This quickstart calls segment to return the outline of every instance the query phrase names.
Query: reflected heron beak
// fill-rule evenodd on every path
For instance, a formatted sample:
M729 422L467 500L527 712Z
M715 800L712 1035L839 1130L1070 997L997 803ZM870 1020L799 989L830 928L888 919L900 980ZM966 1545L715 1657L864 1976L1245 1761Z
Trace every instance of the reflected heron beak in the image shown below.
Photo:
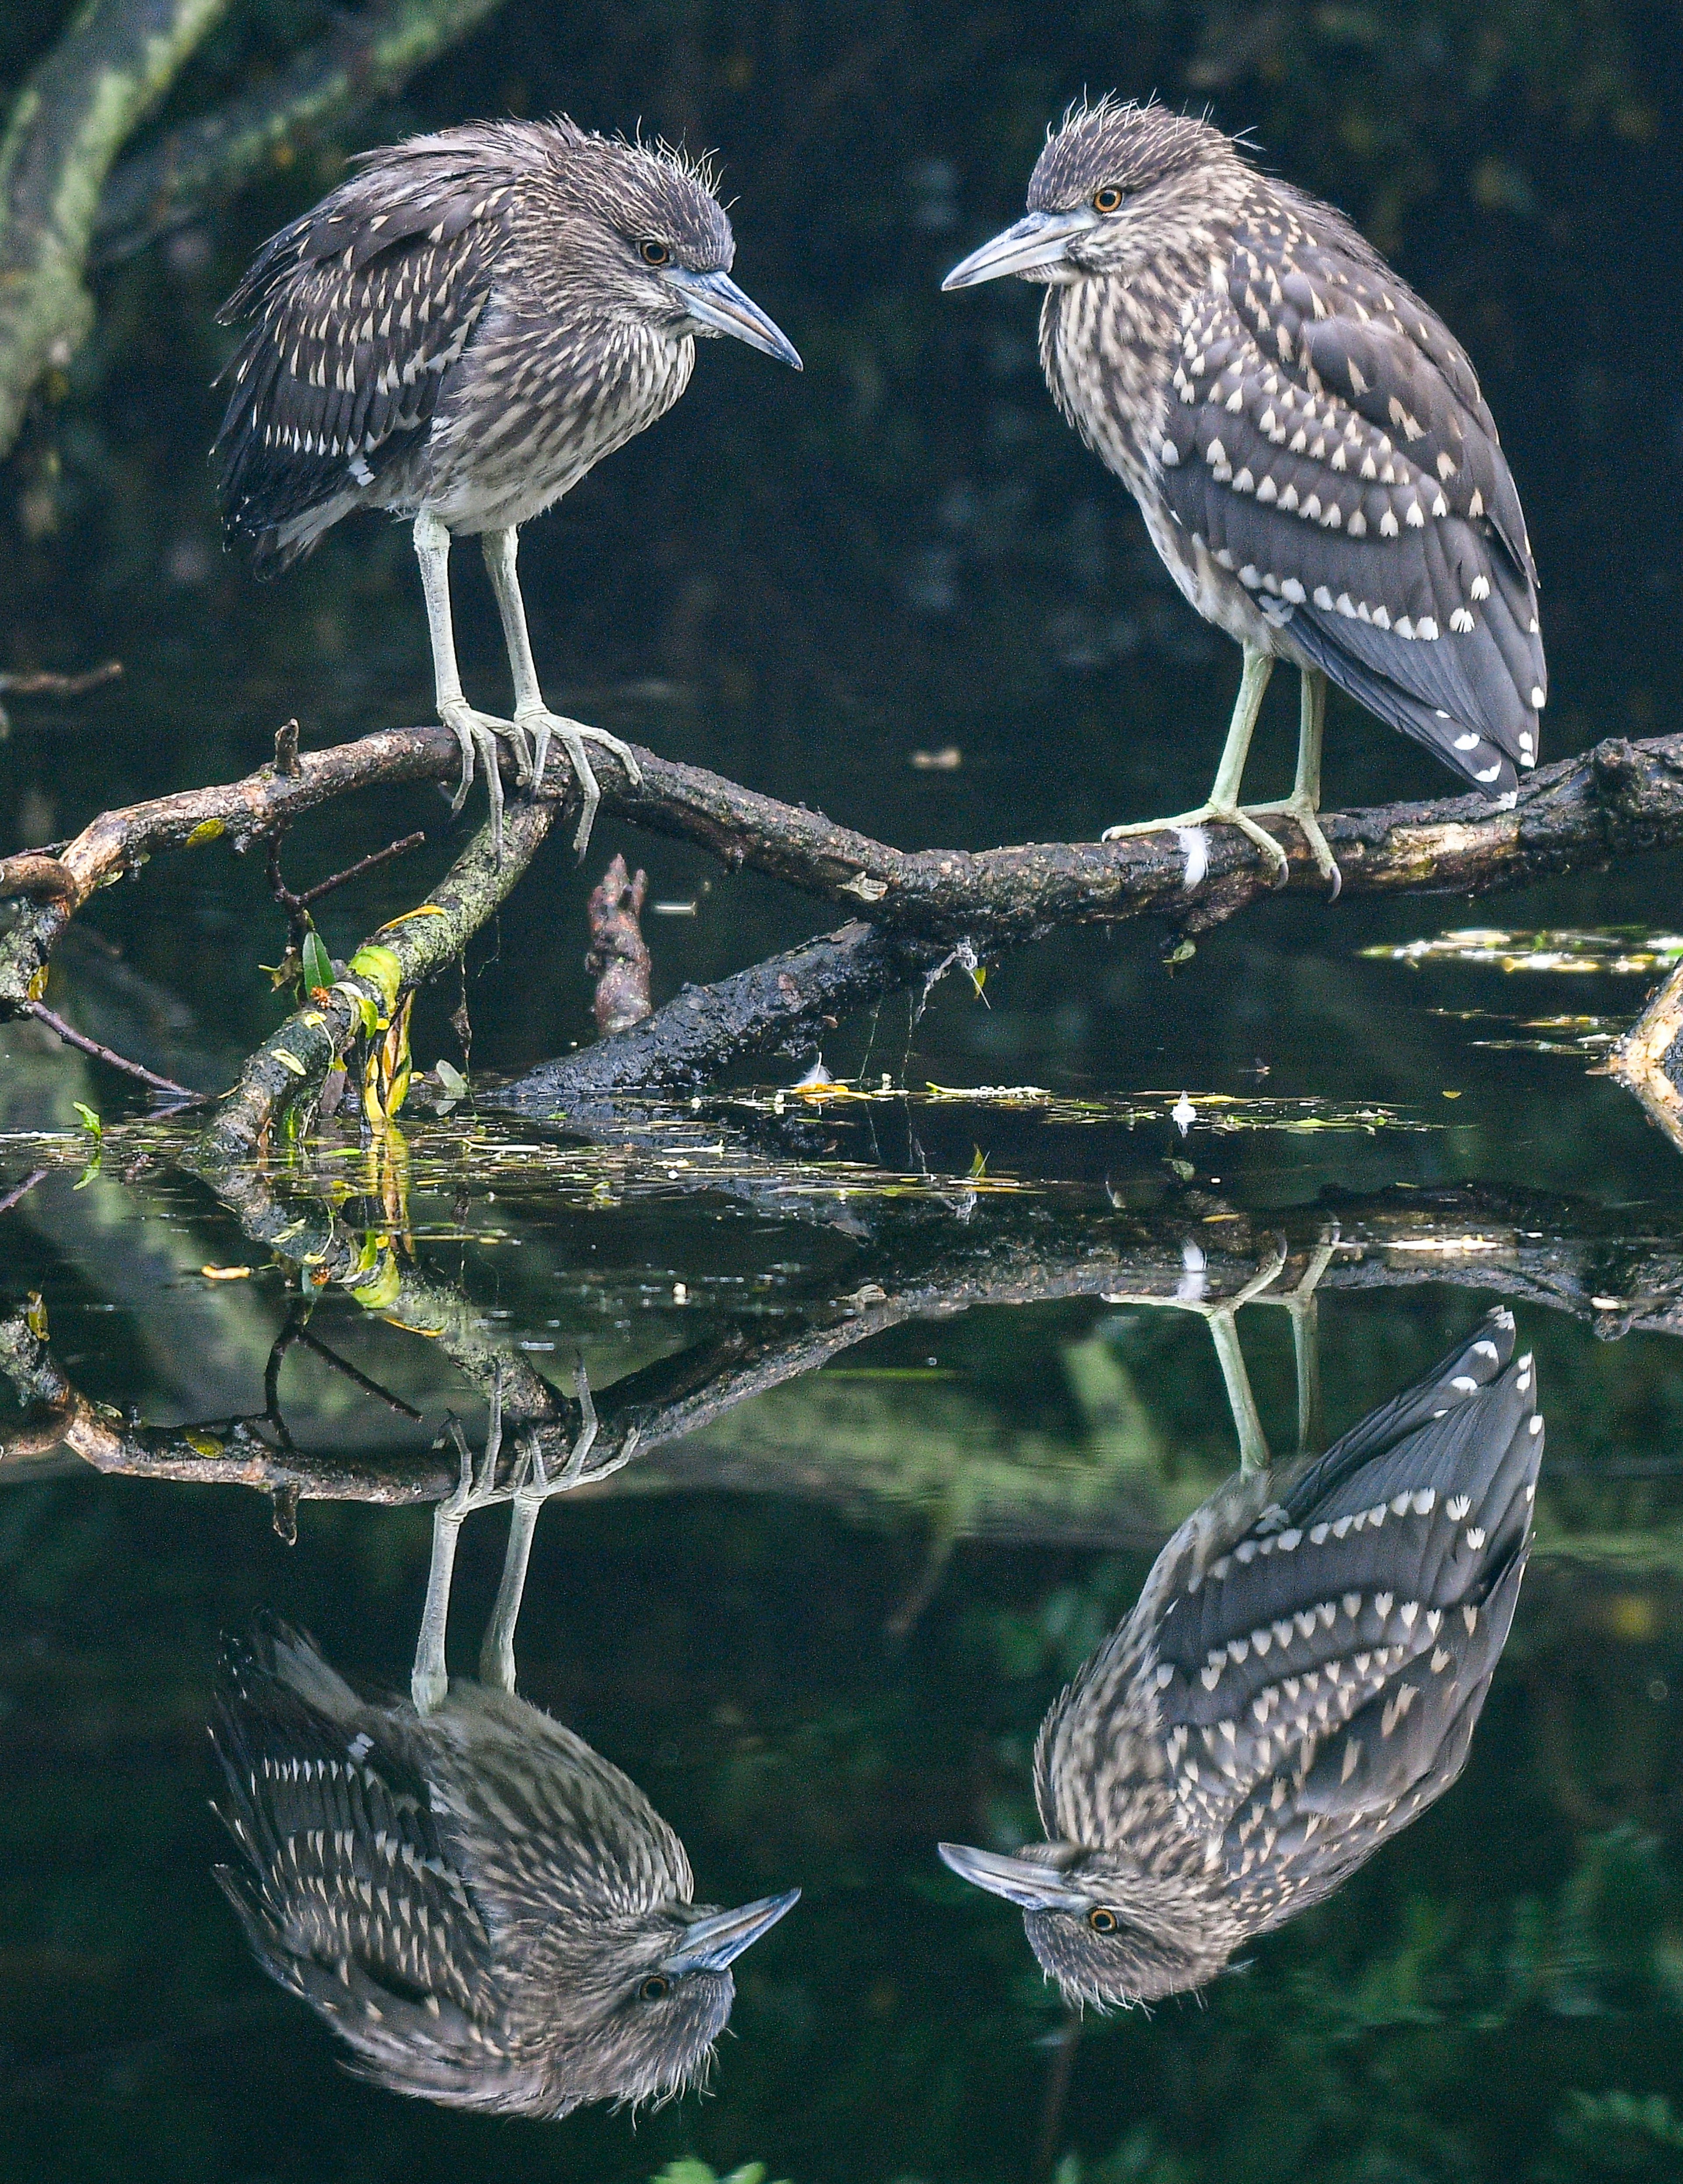
M690 1927L679 1950L665 1960L661 1969L674 1978L695 1970L722 1971L778 1921L799 1900L801 1891L798 1887L782 1894L701 1918Z
M941 284L944 292L1062 262L1070 241L1098 225L1098 215L1088 206L1081 206L1062 213L1033 211L971 254L948 274Z
M798 352L776 324L722 271L698 272L682 267L672 267L663 276L679 294L689 317L710 333L735 337L800 371L804 367Z
M1067 1886L1053 1868L1032 1860L1006 1857L945 1841L938 1844L939 1855L950 1869L965 1880L1027 1910L1085 1911L1091 1899L1087 1895Z

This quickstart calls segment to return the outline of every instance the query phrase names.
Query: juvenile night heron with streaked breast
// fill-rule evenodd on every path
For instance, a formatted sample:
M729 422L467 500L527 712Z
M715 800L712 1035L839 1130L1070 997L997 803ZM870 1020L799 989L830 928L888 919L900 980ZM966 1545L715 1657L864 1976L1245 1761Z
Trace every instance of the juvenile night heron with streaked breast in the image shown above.
M1208 802L1180 817L1109 828L1104 838L1215 821L1240 827L1285 881L1287 856L1260 817L1274 813L1296 821L1336 894L1339 872L1318 818L1326 681L1428 748L1485 795L1513 800L1519 772L1535 765L1546 686L1533 560L1517 492L1468 357L1442 323L1339 212L1250 165L1232 140L1201 120L1108 99L1072 110L1043 150L1029 183L1028 214L947 276L949 290L1011 274L1047 286L1040 321L1040 361L1058 408L1140 503L1156 550L1194 608L1244 648L1242 685ZM1296 665L1301 681L1298 758L1292 794L1279 802L1244 807L1240 797L1246 757L1274 660Z
M1323 1455L1231 1481L1179 1529L1157 1559L1131 1615L1085 1665L1044 1720L1034 1754L1036 1805L1046 1839L1011 1857L946 1843L940 1854L955 1872L1021 1907L1034 1953L1073 2003L1146 2003L1203 1985L1247 1942L1322 1900L1456 1781L1507 1635L1528 1553L1543 1433L1530 1357L1512 1361L1515 1323L1500 1309L1427 1378L1364 1419Z
M223 376L233 389L215 451L228 535L254 540L259 574L284 571L352 510L373 507L411 520L427 611L438 715L461 747L458 810L482 760L499 843L502 803L495 738L510 740L527 783L541 782L552 738L566 748L582 800L576 846L584 849L600 794L584 746L605 746L638 778L632 755L616 738L550 712L538 684L516 571L517 529L672 406L688 384L696 337L729 335L799 369L800 359L783 334L729 277L735 242L708 166L668 149L604 137L562 119L465 125L365 154L353 176L263 248L220 315L252 322ZM484 715L466 702L456 659L448 583L452 535L479 535L499 608L515 688L512 719Z
M568 1728L515 1695L513 1640L537 1511L549 1494L589 1477L578 1452L552 1480L534 1440L524 1446L511 1487L496 1483L501 1424L493 1402L492 1433L476 1470L463 1445L461 1485L436 1511L432 1558L409 1703L361 1697L306 1638L266 1617L224 1644L212 1733L226 1786L219 1809L240 1857L216 1872L264 1970L332 2025L353 2052L356 2073L389 2090L482 2112L559 2117L587 2102L662 2099L703 2081L733 2003L733 1962L793 1906L798 1890L724 1911L698 1903L684 1846L638 1787ZM443 1647L456 1535L467 1512L506 1498L515 1504L502 1584L475 1680L447 1676ZM587 1453L595 1420L583 1389Z

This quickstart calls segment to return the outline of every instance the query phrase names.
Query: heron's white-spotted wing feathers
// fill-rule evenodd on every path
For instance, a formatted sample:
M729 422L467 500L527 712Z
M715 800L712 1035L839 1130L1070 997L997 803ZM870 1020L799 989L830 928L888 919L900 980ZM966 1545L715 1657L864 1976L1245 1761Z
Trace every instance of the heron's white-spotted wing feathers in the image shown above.
M1161 486L1173 515L1335 681L1489 794L1504 793L1538 755L1538 716L1547 693L1533 565L1516 489L1468 360L1445 327L1335 214L1274 190L1235 234L1223 285L1201 290L1185 308L1158 460Z

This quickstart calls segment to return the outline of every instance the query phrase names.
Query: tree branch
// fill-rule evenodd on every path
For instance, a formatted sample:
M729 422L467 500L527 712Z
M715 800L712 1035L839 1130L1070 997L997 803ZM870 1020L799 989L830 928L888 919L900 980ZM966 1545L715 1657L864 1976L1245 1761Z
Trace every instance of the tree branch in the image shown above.
M644 778L635 785L609 752L598 764L606 812L714 852L733 870L750 867L868 917L711 988L693 989L642 1023L513 1089L520 1100L558 1103L654 1084L696 1081L731 1059L816 1035L828 1017L956 961L984 960L1065 927L1156 916L1183 933L1204 930L1273 890L1258 852L1235 830L1215 827L1192 838L1168 832L1117 842L905 852L699 769L638 750ZM1324 828L1344 872L1344 894L1480 894L1683 841L1683 735L1636 743L1613 738L1530 775L1507 811L1471 795L1324 816ZM0 860L0 889L31 899L0 944L0 1015L20 1013L36 998L51 950L67 922L96 890L159 849L197 844L226 833L240 848L332 799L373 784L454 780L460 761L453 736L432 727L386 731L320 752L286 755L287 772L269 765L242 780L103 813L54 855ZM559 806L515 800L510 813L545 815L524 855L513 852L493 900L480 872L472 889L485 915L503 897ZM1288 855L1288 885L1319 893L1323 885L1300 836L1283 820L1274 828ZM421 978L454 956L471 921L453 927L448 948L415 952L412 933L398 952ZM571 801L574 784L558 755L544 794ZM309 1039L297 1050L308 1083L331 1042ZM277 1095L289 1064L269 1072Z
M185 123L124 162L111 176L99 205L94 233L99 259L124 258L233 193L264 170L292 164L301 142L398 92L411 75L473 31L502 4L502 0L386 0L340 22L330 39L295 57L270 81L236 98L220 109Z
M48 366L66 366L92 326L94 308L82 281L99 195L118 151L163 96L189 54L225 10L227 0L86 0L65 33L20 89L0 144L0 458L14 445L29 395Z
M375 931L350 959L344 974L326 993L318 993L250 1056L203 1139L207 1156L216 1162L244 1159L262 1143L276 1118L316 1092L371 1014L382 1025L398 1020L406 996L460 954L471 937L490 917L524 872L561 811L560 804L527 802L511 805L505 815L500 860L494 852L489 825L481 828L427 900Z
M1290 1248L1240 1216L1223 1216L1217 1244L1201 1196L1148 1213L1049 1222L1042 1207L1023 1226L1006 1217L979 1231L962 1223L899 1224L852 1264L853 1292L806 1298L797 1325L755 1314L595 1391L602 1460L592 1476L697 1435L739 1407L894 1326L974 1308L1079 1298L1176 1307L1184 1297L1188 1226L1202 1240L1206 1308L1255 1287L1258 1259L1275 1258L1275 1276L1249 1310L1290 1301L1321 1255L1304 1234ZM1668 1227L1624 1240L1608 1233L1602 1211L1578 1202L1464 1189L1386 1194L1340 1206L1331 1261L1317 1277L1319 1291L1444 1283L1566 1314L1612 1340L1632 1330L1683 1334L1683 1240ZM0 1456L42 1453L61 1441L96 1468L164 1478L247 1485L278 1496L402 1502L441 1499L457 1483L455 1460L436 1453L312 1454L259 1434L259 1421L275 1430L274 1401L262 1416L186 1427L128 1427L75 1391L24 1311L0 1319L0 1367L21 1405L48 1414L9 1435ZM251 1240L438 1346L483 1395L499 1382L504 1415L532 1424L553 1469L563 1463L577 1429L577 1410L510 1345L487 1334L481 1307L457 1286L400 1262L392 1246L371 1267L365 1236L326 1204L279 1193L259 1168L203 1173ZM798 1477L768 1478L765 1465L698 1454L664 1476L666 1485L765 1486L851 1497L858 1482L848 1465L803 1462ZM1142 1537L1149 1513L1101 1497L1084 1506L1084 1536L1115 1536L1123 1515ZM1043 1527L1060 1512L1037 1503L1029 1513Z

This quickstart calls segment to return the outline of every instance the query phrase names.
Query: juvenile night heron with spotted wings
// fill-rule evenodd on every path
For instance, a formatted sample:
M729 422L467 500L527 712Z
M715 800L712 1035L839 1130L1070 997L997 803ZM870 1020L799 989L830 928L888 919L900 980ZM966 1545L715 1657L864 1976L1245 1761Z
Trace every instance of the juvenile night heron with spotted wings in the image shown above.
M515 1695L513 1640L537 1513L548 1495L614 1469L627 1451L590 1469L596 1419L581 1376L584 1432L560 1472L548 1475L536 1436L526 1437L511 1483L499 1484L499 1407L478 1466L460 1441L461 1485L435 1512L433 1552L409 1702L363 1697L330 1666L309 1639L266 1618L225 1642L212 1734L226 1782L220 1812L237 1847L238 1864L216 1870L260 1964L282 1987L311 2006L350 2047L359 2074L389 2089L458 2108L555 2118L588 2101L661 2099L702 2081L733 2003L733 1962L792 1907L799 1890L724 1911L699 1903L684 1846L635 1784L562 1724ZM456 1536L467 1513L502 1499L514 1502L504 1577L475 1680L446 1674L443 1641Z
M1457 1780L1510 1626L1531 1540L1531 1513L1543 1441L1531 1357L1512 1361L1515 1323L1499 1309L1429 1377L1363 1420L1322 1455L1234 1479L1179 1528L1156 1562L1133 1613L1078 1674L1043 1722L1035 1752L1035 1799L1046 1839L1012 1858L945 1843L940 1855L960 1875L1021 1907L1035 1956L1073 2002L1146 2002L1206 1983L1250 1940L1323 1899Z
M259 573L284 571L353 509L376 508L411 520L427 611L438 715L461 747L458 810L482 760L499 842L502 800L495 738L510 740L527 782L541 782L552 738L565 747L583 800L576 845L582 851L600 795L584 746L605 746L638 777L633 757L616 738L550 712L538 684L516 572L517 529L674 404L689 382L696 337L729 335L799 369L800 359L783 334L729 277L735 239L706 167L669 150L608 138L556 120L469 124L367 153L353 176L263 248L220 315L252 321L224 375L233 389L215 452L229 536L254 540ZM465 700L453 637L448 568L452 535L480 536L514 677L512 719L482 714Z
M1322 726L1329 678L1491 797L1513 799L1519 772L1535 765L1546 684L1532 556L1517 492L1470 362L1452 334L1339 212L1249 165L1233 141L1201 120L1110 99L1072 111L1044 149L1029 182L1028 214L947 276L949 290L1012 274L1047 287L1040 321L1040 360L1057 406L1139 502L1157 552L1190 604L1244 648L1245 673L1209 801L1182 817L1110 828L1105 838L1218 821L1241 827L1285 880L1286 854L1259 818L1273 813L1296 820L1335 894L1339 872L1318 821ZM1299 748L1293 792L1281 802L1245 807L1239 800L1246 757L1273 661L1295 664L1301 677Z

